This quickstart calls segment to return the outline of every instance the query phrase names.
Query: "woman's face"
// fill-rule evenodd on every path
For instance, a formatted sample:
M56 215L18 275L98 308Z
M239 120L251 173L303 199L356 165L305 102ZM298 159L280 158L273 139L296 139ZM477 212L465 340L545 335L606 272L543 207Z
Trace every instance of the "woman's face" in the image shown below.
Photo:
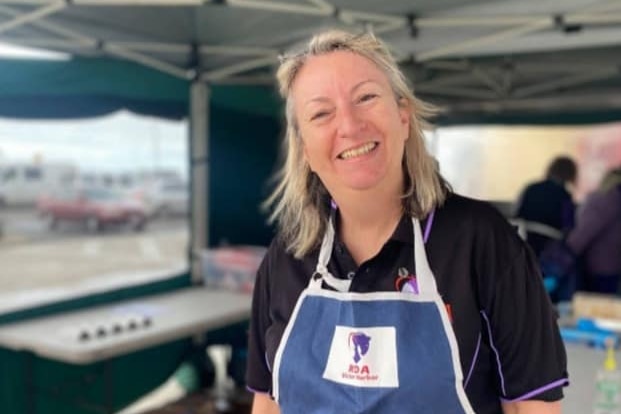
M294 115L297 120L304 148L304 155L311 168L320 178L332 195L336 198L386 185L401 191L403 185L402 160L405 142L409 133L409 111L405 105L399 105L386 76L373 62L355 53L344 51L336 51L323 55L310 57L298 73L291 90L294 106Z

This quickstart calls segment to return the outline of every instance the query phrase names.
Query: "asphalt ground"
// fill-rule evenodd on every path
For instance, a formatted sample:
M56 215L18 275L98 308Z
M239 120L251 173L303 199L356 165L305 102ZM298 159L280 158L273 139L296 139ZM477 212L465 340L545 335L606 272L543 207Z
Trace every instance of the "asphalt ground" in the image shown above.
M138 232L122 228L110 228L101 233L89 231L78 223L63 223L58 229L51 229L48 222L37 216L35 209L0 209L0 221L2 225L2 236L0 240L0 312L15 306L36 304L38 300L56 300L79 291L86 293L112 287L143 282L180 273L187 267L189 235L187 220L183 217L157 219L149 222L144 231Z

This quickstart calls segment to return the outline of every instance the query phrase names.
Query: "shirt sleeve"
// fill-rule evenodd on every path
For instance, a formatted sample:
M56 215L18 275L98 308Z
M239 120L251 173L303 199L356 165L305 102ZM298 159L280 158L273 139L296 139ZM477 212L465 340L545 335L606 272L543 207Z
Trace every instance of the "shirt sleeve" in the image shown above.
M248 347L248 353L246 375L246 383L249 390L253 392L269 393L271 390L272 379L271 372L266 359L266 333L270 325L269 304L269 287L268 283L269 267L271 252L268 250L258 270L253 293L252 308L249 332Z
M558 328L556 314L543 285L538 263L533 254L512 230L502 217L492 219L492 225L479 226L487 229L482 231L477 244L476 270L479 278L480 301L483 335L489 345L492 355L492 362L496 367L497 388L502 400L507 401L533 400L554 401L563 398L562 387L568 384L565 349Z

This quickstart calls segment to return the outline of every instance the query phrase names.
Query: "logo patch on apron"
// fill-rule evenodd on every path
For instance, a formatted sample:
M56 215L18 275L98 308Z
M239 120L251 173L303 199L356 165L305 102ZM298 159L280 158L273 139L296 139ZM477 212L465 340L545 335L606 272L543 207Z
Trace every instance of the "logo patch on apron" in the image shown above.
M397 363L396 342L396 329L390 326L386 327L372 327L360 328L336 325L325 369L322 378L339 383L360 387L378 387L391 388L399 386Z

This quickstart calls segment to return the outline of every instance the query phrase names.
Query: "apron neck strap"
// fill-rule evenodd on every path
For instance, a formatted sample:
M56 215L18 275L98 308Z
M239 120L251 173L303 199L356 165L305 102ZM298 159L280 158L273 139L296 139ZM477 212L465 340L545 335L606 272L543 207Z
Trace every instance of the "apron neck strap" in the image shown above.
M437 290L435 280L429 266L426 255L424 245L428 239L434 217L435 210L432 210L427 220L424 239L421 232L420 223L416 218L412 218L412 222L414 231L414 250L417 282L419 286L420 292L434 292ZM326 227L326 231L322 241L315 273L308 284L317 288L321 288L322 279L329 285L339 291L344 292L349 291L352 281L349 279L340 279L333 276L328 270L328 264L331 256L335 236L335 232L332 219L330 219Z
M309 283L309 287L317 289L321 289L322 281L338 291L345 292L349 291L352 281L349 279L340 279L333 276L329 271L327 267L331 256L335 233L332 219L330 219L326 227L326 231L323 238L316 269Z
M420 226L420 222L415 218L412 218L412 222L414 231L414 245L415 267L415 273L420 293L429 293L437 291L436 283L428 263L427 256L425 251L423 238ZM433 220L433 212L432 212L427 222L425 233L427 237Z

